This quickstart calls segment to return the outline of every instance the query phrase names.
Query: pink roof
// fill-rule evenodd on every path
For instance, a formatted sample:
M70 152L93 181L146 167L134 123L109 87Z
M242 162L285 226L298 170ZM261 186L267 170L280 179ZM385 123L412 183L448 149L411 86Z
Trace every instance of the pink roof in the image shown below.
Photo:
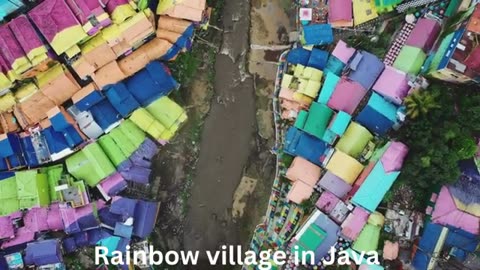
M328 3L328 18L329 22L344 21L348 21L348 22L352 21L353 12L352 1L353 0L330 0Z
M287 199L295 203L299 204L308 199L309 199L313 192L313 188L310 186L300 181L296 181L293 185L287 196Z
M432 216L432 221L439 224L444 225L450 225L454 227L462 229L469 232L473 234L477 234L480 232L479 230L480 218L464 212L458 209L447 187L443 186L439 194Z
M23 219L26 229L27 227L30 231L37 232L48 231L49 229L47 219L47 209L45 208L40 208L36 207L28 210Z
M389 100L396 104L401 104L406 96L410 88L408 84L408 75L404 72L398 70L390 66L386 66L384 70L379 77L372 89Z
M395 171L399 171L402 167L404 160L407 155L409 150L407 146L401 142L397 142L393 142L392 141L383 155L380 160L381 161L386 172L389 173Z
M123 177L120 173L116 173L112 175L111 175L103 180L100 184L100 185L103 189L108 195L115 195L119 192L125 188L126 188L127 184Z
M292 181L301 181L311 187L314 187L318 181L321 175L321 168L318 166L301 157L297 156L293 161L289 169L287 170L286 175L287 178Z
M21 227L23 228L18 229L14 238L3 243L2 242L1 248L3 249L7 248L33 241L35 238L35 232L30 231L30 230L25 227Z
M48 210L47 216L47 221L49 230L56 231L65 229L61 215L60 210L59 204L52 204Z
M346 78L342 78L336 86L334 91L328 103L329 107L336 110L341 110L346 112L352 115L367 92L360 84L354 81L349 80Z
M383 251L383 258L387 260L393 260L397 259L399 251L399 246L398 242L392 242L387 240L386 242L385 240Z
M340 199L330 192L326 191L322 193L320 197L316 203L316 207L326 214L330 214L340 200Z
M342 235L351 240L356 240L356 239L367 222L369 215L367 211L360 207L356 207L353 211L354 212L350 213L342 225L342 232L341 230Z
M0 217L0 239L4 239L13 237L14 235L14 230L12 221L10 217L8 216L2 216L4 217Z
M345 64L347 64L351 57L355 54L356 50L355 48L349 47L348 46L344 41L340 40L339 40L337 44L332 53L332 55L339 59L339 60Z
M414 29L413 29L405 43L405 45L421 48L424 52L428 53L433 46L440 32L441 28L440 24L436 20L425 18L420 18L416 24Z

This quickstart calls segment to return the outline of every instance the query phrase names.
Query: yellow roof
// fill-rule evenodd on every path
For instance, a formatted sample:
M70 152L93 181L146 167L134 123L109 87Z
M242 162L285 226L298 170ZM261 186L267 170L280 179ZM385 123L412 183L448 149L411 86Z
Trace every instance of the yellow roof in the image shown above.
M374 0L353 0L353 6L354 24L357 25L367 22L374 19L378 17L378 15L374 4Z
M362 171L364 167L360 162L346 154L338 150L337 149L330 159L326 167L326 169L335 175L341 178L350 185L353 184Z
M480 217L480 205L476 203L474 203L467 205L463 203L459 200L452 196L457 207L459 209L465 212L473 215L478 217L479 215Z

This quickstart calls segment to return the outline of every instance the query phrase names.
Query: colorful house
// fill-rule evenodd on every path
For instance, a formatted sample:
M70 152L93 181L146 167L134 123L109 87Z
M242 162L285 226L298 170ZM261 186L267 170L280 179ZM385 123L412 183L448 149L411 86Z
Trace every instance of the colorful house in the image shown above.
M330 24L334 27L352 27L354 22L352 18L353 16L352 4L352 0L333 0L328 3L328 20Z
M360 25L367 22L372 20L378 17L377 11L375 6L374 1L364 0L353 0L353 9L354 25Z
M412 75L417 75L421 70L422 66L426 59L426 55L424 51L420 48L415 47L406 45L404 45L401 50L393 65L393 67L399 70Z
M336 140L340 137L343 136L349 125L351 120L351 115L342 111L340 111L334 115L331 120L329 125L326 130L322 139L323 140L331 145L333 145Z
M75 16L65 1L57 0L46 0L41 3L31 10L28 15L42 34L50 44L55 52L59 55L66 52L73 47L87 36L82 27L78 22ZM55 17L57 16L61 16L61 20Z
M369 90L373 85L383 70L385 66L381 60L374 55L368 52L362 51L358 51L350 61L349 65L350 73L348 77L351 80L359 83L365 89Z
M4 20L5 17L14 12L25 5L23 3L21 0L11 0L9 1L2 1L0 4L0 20Z
M305 124L302 129L307 133L314 136L319 139L322 139L326 130L328 124L333 114L333 110L332 110L324 104L313 102L310 107L307 118L306 119Z
M44 240L27 244L27 248L25 250L25 255L24 259L26 265L45 266L50 265L54 265L59 263L63 263L63 257L62 253L60 249L60 241L56 239L51 239L47 240Z
M406 45L422 49L427 54L432 48L439 35L441 28L440 24L436 20L427 18L422 18L417 21L414 29L413 29L405 43Z
M353 244L352 248L358 252L362 252L377 251L378 245L379 243L380 233L384 224L384 219L383 215L378 212L373 212L369 217L367 223L363 228L357 238Z
M356 159L358 159L371 140L373 139L373 135L363 126L355 122L351 122L343 135L335 146L336 149Z
M369 130L374 133L382 136L386 134L393 126L397 121L397 108L394 104L390 103L384 99L379 95L373 92L367 104L357 116L355 120L359 123L364 126Z
M330 99L334 91L336 86L340 80L340 77L335 74L336 73L331 72L327 72L326 75L325 79L318 97L317 102L325 104L327 104L329 99Z
M351 189L351 185L347 184L344 180L330 172L331 171L327 171L322 177L318 183L320 187L326 190L327 190L339 198L343 198Z
M408 91L410 90L410 86L408 84L409 79L407 73L387 65L372 88L375 92L381 95L386 99L398 105L402 104L403 100L407 95Z
M332 28L330 24L310 24L302 28L301 39L302 44L307 45L327 45L333 43L333 32Z
M7 66L9 69L7 73L11 79L15 79L19 78L19 75L23 73L32 67L31 63L27 58L25 53L15 37L14 33L11 30L7 25L2 25L0 28L0 50L2 54L3 58L6 62Z
M347 216L346 220L342 223L342 227L341 234L344 237L353 241L355 241L360 233L367 222L369 216L369 212L360 207L355 207L355 209Z
M294 156L300 156L313 163L319 165L321 165L325 158L327 149L328 149L327 144L323 141L312 136L294 127L290 127L287 132L285 136L285 142L284 151L288 154Z
M75 15L75 16L82 25L84 30L88 35L92 36L94 35L103 28L106 27L112 23L108 14L104 10L98 1L92 0L81 1L77 0L67 0L66 2L67 4Z
M364 97L366 95L367 91L361 84L357 82L344 77L338 82L327 104L331 108L340 111L345 111L346 113L353 114Z
M360 174L364 167L360 162L346 154L338 150L336 150L329 160L325 168L329 171L343 180L348 184L351 185Z

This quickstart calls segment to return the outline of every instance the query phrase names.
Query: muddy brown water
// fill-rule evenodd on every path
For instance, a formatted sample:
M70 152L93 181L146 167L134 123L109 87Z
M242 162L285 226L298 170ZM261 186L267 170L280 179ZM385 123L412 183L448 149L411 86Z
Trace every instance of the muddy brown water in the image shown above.
M183 245L185 250L199 250L201 254L205 254L204 250L218 250L223 243L229 245L245 243L247 239L239 239L239 227L231 219L232 198L241 178L251 150L255 132L255 99L253 81L245 70L245 65L249 43L249 17L250 5L249 1L225 1L223 16L223 29L225 30L221 52L216 56L215 92L210 112L205 121L200 148L200 152L193 183L184 233Z

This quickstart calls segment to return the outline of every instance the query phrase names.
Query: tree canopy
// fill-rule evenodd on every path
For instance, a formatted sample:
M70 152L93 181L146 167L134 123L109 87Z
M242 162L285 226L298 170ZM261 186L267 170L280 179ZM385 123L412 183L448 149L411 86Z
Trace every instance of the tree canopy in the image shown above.
M415 192L418 198L417 203L422 204L424 199L428 199L432 187L456 181L460 175L458 161L473 157L477 149L475 137L480 133L480 91L470 87L460 87L435 83L421 93L421 100L427 100L430 105L434 102L435 106L429 106L428 113L414 113L414 117L409 117L405 124L394 136L408 145L410 149L409 155L406 160L396 186L409 185ZM415 106L419 106L419 102L413 102Z

